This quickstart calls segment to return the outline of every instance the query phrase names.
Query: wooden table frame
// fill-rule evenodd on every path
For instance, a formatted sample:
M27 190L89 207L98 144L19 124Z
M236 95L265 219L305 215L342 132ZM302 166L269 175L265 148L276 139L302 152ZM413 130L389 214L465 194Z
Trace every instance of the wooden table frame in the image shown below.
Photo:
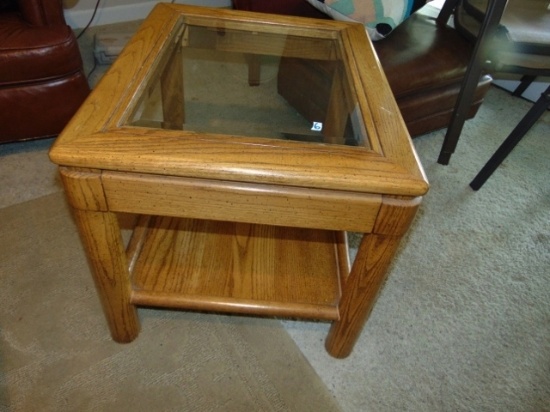
M321 319L333 322L325 346L335 358L349 355L374 304L400 240L409 227L428 185L397 107L363 28L359 25L186 6L163 4L157 6L53 146L49 156L58 164L113 339L119 342L131 342L139 333L138 305ZM299 36L338 38L343 46L339 51L354 85L346 93L355 93L367 134L364 148L200 134L188 131L134 127L127 125L138 95L153 76L161 76L164 90L184 90L178 65L161 69L171 46L179 42L181 18L187 23L251 30L266 35L283 31ZM183 94L163 93L164 123L175 128L184 123ZM129 244L123 242L118 216L119 212L140 215ZM364 233L356 259L350 269L346 238L347 230ZM238 43L244 52L257 53L264 40L249 45L242 38ZM298 40L288 50L305 49ZM329 116L341 116L334 109Z

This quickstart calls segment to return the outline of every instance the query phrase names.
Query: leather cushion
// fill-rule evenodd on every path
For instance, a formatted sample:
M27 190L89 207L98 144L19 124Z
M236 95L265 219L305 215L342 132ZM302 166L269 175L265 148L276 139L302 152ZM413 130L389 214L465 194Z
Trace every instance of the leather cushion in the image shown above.
M69 76L42 83L35 83L31 85L17 85L10 87L3 87L0 94L0 143L53 136L59 134L87 96L89 92L88 83L82 72L77 72Z
M63 0L17 0L18 5L18 9L24 21L31 25L38 26L44 26L65 25L66 23L63 10Z
M266 13L297 16L310 17L324 19L329 19L329 17L315 8L304 0L234 0L232 1L234 9Z
M550 55L550 11L547 7L547 2L542 0L510 0L502 17L498 34L500 43L496 47L500 49L506 48L517 53ZM455 20L458 28L463 34L472 38L476 37L484 18L488 0L463 0L455 10Z
M492 70L538 76L550 75L550 38L547 43L540 43L535 40L535 36L530 36L532 29L537 26L528 26L526 16L530 16L535 20L541 20L530 14L516 13L513 18L519 22L523 16L525 26L516 25L516 32L509 31L507 26L500 25L493 41L487 51L487 61L491 63ZM455 12L455 23L457 30L472 41L476 40L481 24L477 18L468 12L466 7L459 5ZM540 30L540 36L539 40L543 40L547 30ZM530 37L533 42L527 41L513 41L520 38L526 39ZM522 32L521 27L525 27L527 29ZM503 17L501 23L505 21ZM504 13L508 13L509 9ZM550 28L550 20L548 23Z
M78 47L75 47L75 40L73 32L68 25L44 26L39 27L30 26L22 21L16 13L6 13L0 16L0 84L5 85L48 79L67 75L80 69L82 62Z
M432 89L452 84L460 85L467 68L473 45L453 29L435 22L440 9L428 4L420 9L394 30L389 37L383 41L374 43L375 49L393 92L397 98L419 92L424 93Z

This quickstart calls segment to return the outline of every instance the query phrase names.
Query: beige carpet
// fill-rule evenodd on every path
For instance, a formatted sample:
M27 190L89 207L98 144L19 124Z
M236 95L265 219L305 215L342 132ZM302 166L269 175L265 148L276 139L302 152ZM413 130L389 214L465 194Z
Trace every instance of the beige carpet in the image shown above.
M142 332L134 343L123 345L111 341L76 232L62 194L57 193L0 210L0 411L335 411L339 408L317 375L278 321L273 320L145 309L140 309Z
M448 167L435 163L446 131L440 130L415 139L414 144L423 163L431 185L414 225L402 245L387 283L351 356L343 360L332 359L323 348L329 325L320 322L284 321L283 325L346 412L392 412L401 411L550 412L550 164L548 157L550 130L550 113L546 113L479 192L472 192L468 183L532 104L492 87L476 118L467 122L458 147ZM85 313L87 317L78 335L80 340L88 339L92 328L98 336L92 349L82 350L84 359L100 358L93 371L109 383L148 369L130 357L122 358L126 351L149 353L172 335L184 334L189 314L142 311L144 330L134 345L120 346L110 341L90 283L85 284L80 295L67 303L67 313ZM46 157L51 140L0 145L0 208L61 190L55 168ZM24 278L13 277L8 283L3 258L11 253L2 245L0 252L0 326L3 336L15 327L6 302L11 295L9 282L23 282ZM49 254L56 237L36 237L24 263L30 268L56 265ZM49 378L30 376L28 369L21 368L19 382L10 385L11 397L20 396L33 384L45 385ZM42 364L62 375L76 374L72 384L83 386L84 379L70 368L72 361L57 355ZM5 343L0 348L0 378L18 360L32 363L34 359L18 353L7 365ZM49 320L40 327L65 328L42 304L34 304L40 315ZM92 62L91 32L80 38L88 71ZM157 376L169 376L181 362L156 363ZM46 399L58 397L57 391L68 391L53 381L42 396ZM103 386L95 400L100 410L110 410L100 402L112 396ZM90 282L86 273L67 269L63 270L80 282ZM31 402L15 410L53 410ZM221 329L241 319L216 318ZM33 235L32 223L31 216L18 217ZM154 333L158 344L137 348ZM98 312L76 310L88 300ZM0 213L0 236L5 236L6 218ZM185 411L186 399L177 395L178 410ZM92 75L94 83L107 68L100 66ZM12 227L19 240L30 235ZM70 406L59 409L78 411L92 408ZM269 347L274 348L280 344L268 335ZM26 350L33 352L40 344L30 343ZM35 241L40 241L43 252L37 253ZM162 358L169 358L173 352L164 350ZM146 390L139 388L126 401ZM186 381L185 374L178 384L181 389ZM112 351L102 357L95 351ZM307 410L305 401L297 409ZM260 408L238 407L246 411ZM13 209L12 215L19 216L18 209ZM278 333L280 325L271 325ZM159 362L154 355L149 362ZM289 387L297 383L289 379Z

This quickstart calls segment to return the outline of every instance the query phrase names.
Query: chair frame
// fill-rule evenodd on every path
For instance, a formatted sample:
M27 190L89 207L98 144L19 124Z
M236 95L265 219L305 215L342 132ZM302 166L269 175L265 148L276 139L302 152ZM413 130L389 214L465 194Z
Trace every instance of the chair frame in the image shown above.
M478 173L475 178L471 181L470 186L473 190L479 190L488 179L515 147L530 129L538 120L550 106L550 87L549 85L537 101L513 130L485 165Z
M455 150L465 121L465 113L472 99L476 81L487 66L486 55L487 45L497 29L509 0L489 0L485 16L479 31L472 57L452 116L451 121L446 133L438 160L440 164L447 165L452 154ZM550 85L509 135L471 182L470 187L474 190L479 190L508 155L550 106ZM520 96L538 75L546 76L550 74L550 68L544 69L527 69L520 71L523 76L519 85L513 92L513 96ZM444 18L446 22L457 5L459 0L446 0L444 7Z
M507 4L507 0L489 0L484 20L481 25L477 40L474 48L470 63L462 83L462 85L444 140L438 159L438 163L444 165L448 165L451 157L455 150L467 116L466 116L473 98L477 82L485 69L486 63L485 58L488 41L495 33ZM459 0L447 0L444 5L441 13L439 22L446 24Z

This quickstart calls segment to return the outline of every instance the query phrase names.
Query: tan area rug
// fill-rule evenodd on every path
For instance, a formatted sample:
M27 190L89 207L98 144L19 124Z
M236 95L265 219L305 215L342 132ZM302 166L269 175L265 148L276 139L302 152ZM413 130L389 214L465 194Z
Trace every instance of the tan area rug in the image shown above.
M338 406L317 375L277 320L141 309L142 332L133 343L122 345L111 340L76 232L62 194L58 193L0 210L0 411L274 411L338 411Z

